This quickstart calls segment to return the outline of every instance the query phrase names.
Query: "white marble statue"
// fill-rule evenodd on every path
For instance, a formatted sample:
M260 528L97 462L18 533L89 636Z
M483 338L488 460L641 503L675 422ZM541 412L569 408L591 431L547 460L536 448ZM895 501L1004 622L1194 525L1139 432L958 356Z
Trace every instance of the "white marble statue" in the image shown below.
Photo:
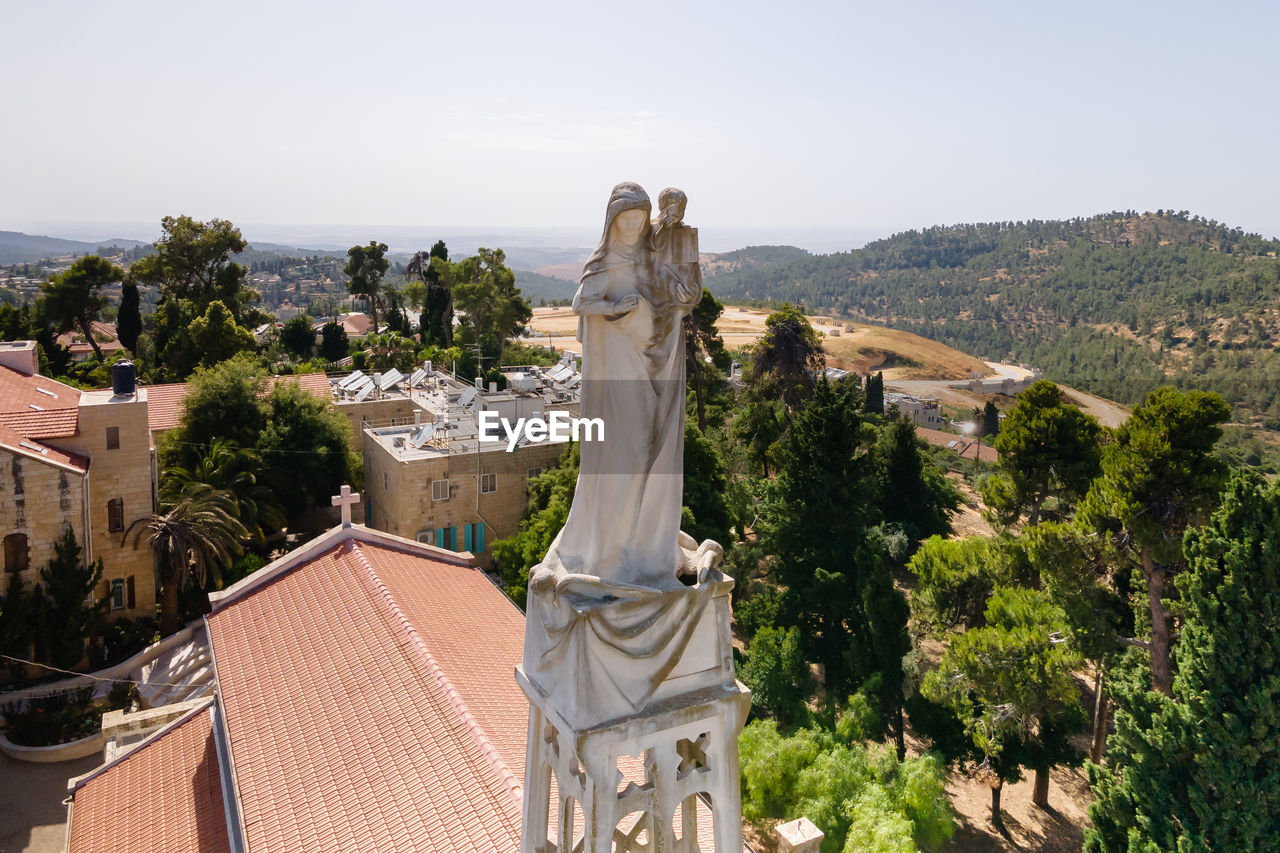
M639 711L681 658L715 584L709 576L723 551L711 540L698 544L679 530L682 504L682 463L686 402L683 318L702 297L696 230L683 224L685 193L670 188L661 192L659 217L650 222L650 197L637 183L621 183L611 193L601 240L586 264L573 303L582 344L582 417L603 419L604 441L582 443L580 472L568 521L530 577L524 672L548 694L562 693L569 682L580 699L589 696L593 708L573 716L606 719Z

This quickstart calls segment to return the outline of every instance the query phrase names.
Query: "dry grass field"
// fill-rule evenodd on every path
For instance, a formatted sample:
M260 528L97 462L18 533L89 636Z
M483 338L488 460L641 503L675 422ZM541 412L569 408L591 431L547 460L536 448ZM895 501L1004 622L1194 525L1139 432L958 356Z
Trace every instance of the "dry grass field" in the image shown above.
M833 323L830 317L812 316L809 320L822 335L829 365L861 373L883 369L887 380L931 379L935 380L966 379L971 371L991 372L983 362L944 345L910 333L857 323ZM769 310L727 305L718 325L723 339L731 350L753 343L763 335ZM535 308L530 326L537 341L552 344L558 349L575 349L577 318L569 308Z

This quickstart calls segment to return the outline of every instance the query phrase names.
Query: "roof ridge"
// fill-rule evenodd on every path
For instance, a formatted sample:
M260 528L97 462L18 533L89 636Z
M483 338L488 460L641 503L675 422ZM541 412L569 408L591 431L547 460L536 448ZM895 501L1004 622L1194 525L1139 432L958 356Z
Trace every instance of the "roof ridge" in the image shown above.
M481 753L490 764L511 795L517 808L523 807L523 784L510 769L468 707L461 695L440 666L422 638L406 616L388 587L377 574L360 546L370 544L352 538L342 543L341 550L350 549L363 568L365 580L371 585L374 599L383 602L389 616L400 623L410 639L411 644L429 673L457 713L464 727Z

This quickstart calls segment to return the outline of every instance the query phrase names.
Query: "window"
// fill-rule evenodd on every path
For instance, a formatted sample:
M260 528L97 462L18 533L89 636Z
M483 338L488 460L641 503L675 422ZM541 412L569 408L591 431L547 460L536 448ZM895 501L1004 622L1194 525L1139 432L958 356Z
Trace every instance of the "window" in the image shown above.
M450 527L439 528L434 531L435 546L452 551L457 551L457 529L455 525Z
M493 493L497 491L496 481L496 473L483 473L481 476L481 494L488 494Z
M533 467L527 469L526 476L527 481L533 479L541 474L543 469L540 467Z
M29 560L27 535L20 533L14 533L4 537L4 563L6 572L14 573L28 570Z
M431 482L432 498L433 501L445 501L449 499L450 491L449 480L448 479L436 480Z
M120 431L118 426L106 427L106 449L111 450L120 448Z
M480 554L484 552L485 548L485 526L483 522L464 525L464 541L463 550L476 554Z
M123 503L122 499L118 498L109 501L107 506L108 518L108 532L120 532L125 529Z
M111 582L111 610L117 610L124 609L126 605L126 587L124 579L113 579Z

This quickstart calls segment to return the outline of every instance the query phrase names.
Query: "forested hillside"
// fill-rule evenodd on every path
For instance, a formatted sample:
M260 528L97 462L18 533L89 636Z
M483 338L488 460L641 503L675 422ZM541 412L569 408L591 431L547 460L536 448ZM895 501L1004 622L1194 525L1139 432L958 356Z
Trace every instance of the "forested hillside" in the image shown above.
M737 302L800 303L806 307L883 323L930 337L978 356L1032 362L1054 378L1133 405L1160 383L1220 391L1237 409L1237 413L1275 421L1280 414L1280 243L1183 212L1136 213L1127 211L1065 221L1006 222L937 227L901 233L850 252L828 255L781 253L773 246L753 263L741 249L729 263L707 263L707 285L720 299Z

